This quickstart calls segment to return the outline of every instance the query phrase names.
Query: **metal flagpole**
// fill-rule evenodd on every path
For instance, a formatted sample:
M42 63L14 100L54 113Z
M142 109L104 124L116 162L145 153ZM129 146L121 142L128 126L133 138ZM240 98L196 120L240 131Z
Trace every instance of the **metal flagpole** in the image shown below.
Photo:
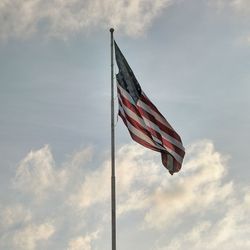
M111 217L112 217L111 221L112 225L112 250L116 250L116 204L115 183L115 139L114 120L114 68L113 57L114 57L113 53L114 49L113 48L114 44L114 40L113 35L114 29L112 28L110 29L111 39Z

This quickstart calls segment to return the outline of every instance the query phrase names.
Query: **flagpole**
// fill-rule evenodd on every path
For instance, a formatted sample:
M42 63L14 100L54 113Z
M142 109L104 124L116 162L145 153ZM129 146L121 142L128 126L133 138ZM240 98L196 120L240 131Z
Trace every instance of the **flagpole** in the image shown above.
M114 40L113 35L114 29L110 27L111 43L111 209L112 237L112 250L116 250L116 204L115 183L115 140L114 119L114 68L113 57L114 57L113 53L114 49L113 48L114 44Z

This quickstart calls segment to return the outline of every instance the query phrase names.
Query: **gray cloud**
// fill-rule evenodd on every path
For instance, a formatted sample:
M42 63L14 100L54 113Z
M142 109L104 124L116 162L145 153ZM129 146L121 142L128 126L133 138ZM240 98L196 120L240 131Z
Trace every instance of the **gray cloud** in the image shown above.
M216 4L214 5L218 7L216 8L222 9L226 7L229 7L237 11L238 12L242 13L246 13L250 11L250 2L247 0L209 0L210 5L211 4Z
M81 32L87 32L93 28L108 28L112 26L129 35L136 36L144 32L154 19L161 13L162 9L172 2L171 0L157 0L153 1L147 0L125 0L121 1L111 0L106 1L98 0L86 0L82 1L78 0L69 1L63 0L53 0L49 1L39 0L29 0L25 1L19 0L5 0L0 2L0 20L1 24L0 31L0 39L5 40L12 37L23 38L29 37L33 34L39 32L50 37L57 37L66 39L69 34L73 34Z

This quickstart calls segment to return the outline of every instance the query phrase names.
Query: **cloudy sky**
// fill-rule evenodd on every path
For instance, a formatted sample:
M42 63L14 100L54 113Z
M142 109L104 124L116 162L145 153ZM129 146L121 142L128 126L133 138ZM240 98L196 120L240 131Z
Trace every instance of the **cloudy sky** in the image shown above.
M88 250L111 249L110 216L110 40L109 27L114 26L116 40L135 73L144 91L179 133L186 148L186 155L182 171L171 177L161 164L160 155L132 142L125 127L119 118L116 125L117 169L117 249L122 250L132 249L155 250L197 250L204 249L217 250L250 249L250 188L249 184L250 172L249 148L250 134L250 4L249 0L104 0L0 0L0 205L0 250Z

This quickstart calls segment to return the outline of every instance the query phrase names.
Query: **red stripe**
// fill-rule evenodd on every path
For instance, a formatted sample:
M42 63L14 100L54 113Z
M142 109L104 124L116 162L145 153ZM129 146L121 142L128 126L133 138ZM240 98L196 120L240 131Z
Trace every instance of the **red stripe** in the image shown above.
M138 116L139 118L143 120L143 118L137 108L137 106L132 105L130 101L122 95L121 96L121 92L119 90L120 96L121 100L122 98L122 103L119 99L119 103L122 107L123 105L125 106ZM147 134L151 139L152 137L152 135L159 139L162 143L162 138L161 134L149 127L144 122L145 127L144 127L141 124L139 129L147 131ZM133 125L135 121L139 126L139 123L129 116L127 114L126 117ZM147 130L144 128L146 127L147 127ZM124 110L125 114L127 113ZM136 124L135 126L137 126Z
M133 126L134 127L136 128L149 137L153 142L154 144L154 139L152 137L152 133L151 133L142 125L137 121L135 120L131 117L124 111L124 116L125 114L124 119L125 117L126 121L129 121ZM122 104L120 100L119 99L119 103L122 107Z
M138 106L136 106L139 111L141 115L142 116L146 118L154 123L163 131L168 134L175 139L180 142L181 142L181 139L179 135L173 130L168 127L164 124L162 123L158 120L151 114L147 112L147 111L142 108Z
M122 115L120 111L119 110L119 115L122 119L124 123L126 126L127 127L132 139L143 146L144 146L152 150L159 152L163 151L162 150L158 148L153 146L147 142L140 138L134 134L132 132L128 127L127 125L127 121L125 117Z
M169 127L173 129L171 125L169 123L165 118L156 107L145 94L146 93L142 93L142 95L140 97L141 100L146 104L161 117L166 123Z
M175 135L175 131L172 130L161 123L157 120L156 121L155 117L150 114L143 109L137 106L135 106L129 102L129 100L121 94L120 90L118 89L120 96L121 100L122 98L122 104L119 99L119 102L122 107L123 105L130 109L133 112L139 117L142 119L144 118L141 115L141 114L148 119L154 123L162 130L171 136ZM145 127L146 125L148 130L148 131L161 141L166 147L174 151L182 157L184 156L185 152L177 146L174 145L166 139L163 139L160 133L147 126L146 123L144 123ZM143 127L137 128L141 130L145 129ZM148 132L147 135L151 138L152 138L149 134ZM133 120L133 121L137 122L134 120ZM177 138L180 139L180 138L181 137ZM176 138L175 138L176 140L178 139Z
M139 117L142 119L143 119L137 107L138 106L133 105L125 96L121 94L120 90L118 88L118 93L121 99L122 103L122 105L124 105L137 115Z
M181 168L181 164L174 159L174 163L173 161L174 167L174 173L179 172Z
M177 153L181 158L183 158L185 154L185 151L184 151L178 147L174 145L170 142L168 141L164 138L162 138L163 145Z
M124 124L126 125L133 140L146 147L155 151L162 152L162 153L166 152L158 148L153 146L139 137L134 134L128 127L127 122L130 122L131 125L137 129L150 138L154 143L152 136L158 138L167 149L166 150L169 154L168 149L169 149L178 154L182 158L184 157L185 151L181 149L177 146L172 144L171 142L164 138L162 136L159 132L148 126L147 126L145 122L142 124L131 117L124 111L124 116L119 110L119 115L123 120ZM166 120L157 109L150 101L147 97L141 95L140 99L161 117L167 123L165 124L155 118L154 116L144 109L130 102L130 100L125 96L121 92L118 87L118 94L120 98L119 100L119 104L123 109L123 105L124 106L129 109L137 116L143 121L143 117L149 120L157 126L163 131L181 143L181 140L178 134L172 129L165 125L169 123ZM177 172L181 169L181 165L173 156L173 160L174 168L173 172Z
M177 153L180 157L184 157L185 152L181 149L178 147L174 145L166 139L162 137L162 135L157 131L156 131L150 127L149 128L146 124L144 125L148 128L146 129L139 123L131 117L129 115L128 116L124 110L125 115L125 119L129 121L132 125L151 138L154 142L154 140L152 137L152 135L159 139L162 143L162 145L163 145ZM138 113L136 109L137 108L132 105L129 104L131 104L127 99L122 96L121 97L124 101L125 106L129 105L129 109L133 111L131 112ZM122 107L123 105L119 99L119 103ZM142 119L141 116L140 118Z
M144 123L146 127L146 128L133 118L126 113L126 111L124 111L125 115L127 120L129 120L131 124L132 124L139 129L146 132L149 137L153 140L152 135L157 138L161 141L162 141L162 137L160 133L154 130L150 127L147 126L146 123ZM119 99L119 103L123 108L123 105L121 101ZM142 119L143 120L141 116L138 117L138 119ZM124 106L128 107L125 105L124 105ZM135 114L136 115L138 116L139 115ZM134 113L133 110L132 112Z
M135 107L125 96L124 97L118 87L118 93L121 98L124 105L126 105L126 107L130 109L140 117L142 118L142 116L143 116L148 119L154 123L163 131L168 134L175 139L180 142L181 142L181 139L179 135L172 129L168 127L164 124L157 120L153 115L149 113L145 110L137 105ZM166 120L165 117L164 120Z
M156 107L149 99L144 93L140 96L140 98L141 100L149 106L150 106L150 108L156 112L165 120L165 118L163 116Z
M134 134L130 131L130 136L131 134L132 139L143 146L144 146L152 150L159 152L160 152L162 151L158 148L154 147L145 141Z
M169 154L165 152L161 152L162 159L162 163L166 169L168 169L171 175L172 175L177 172L179 172L181 168L181 164L173 157L173 169L171 170L167 168L168 162L166 162L167 157L168 159L167 154Z
M128 128L127 124L127 120L125 118L122 114L120 110L119 110L118 114L122 119L126 127Z

